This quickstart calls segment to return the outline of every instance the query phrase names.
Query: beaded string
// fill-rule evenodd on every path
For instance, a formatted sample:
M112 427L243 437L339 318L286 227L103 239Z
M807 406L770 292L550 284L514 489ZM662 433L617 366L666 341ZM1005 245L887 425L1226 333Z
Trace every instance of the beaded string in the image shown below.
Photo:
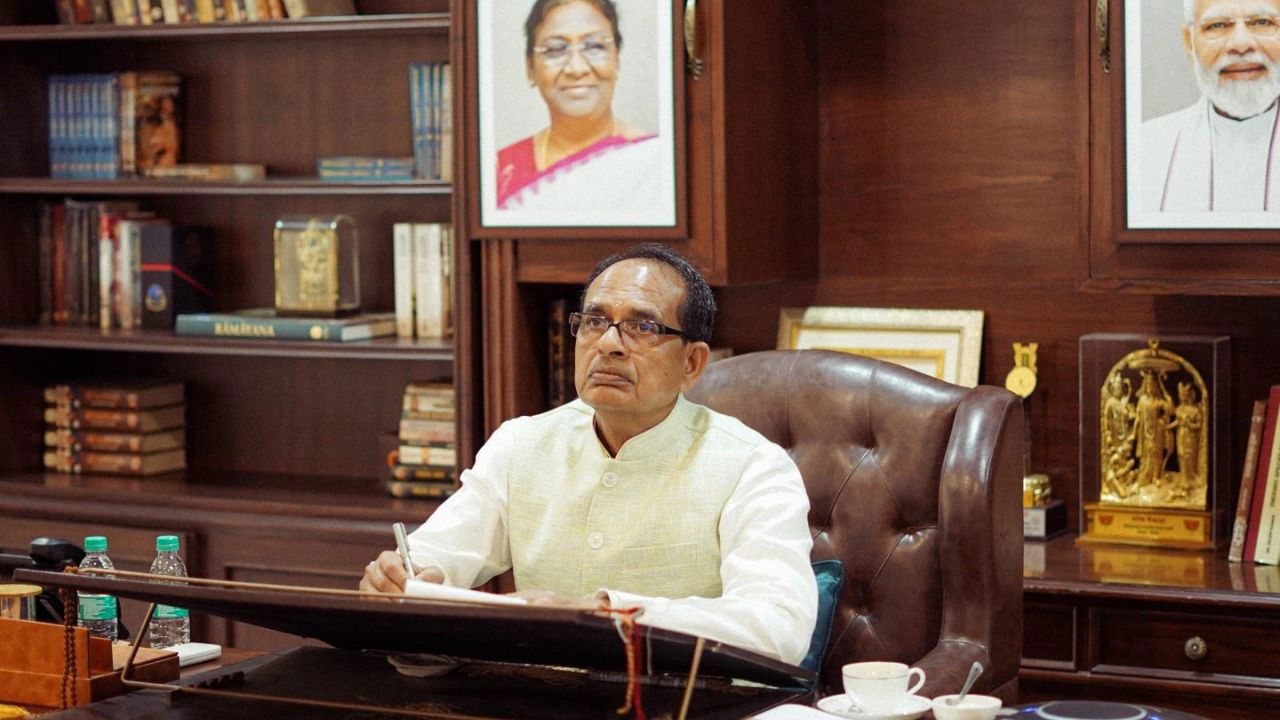
M77 623L77 614L78 606L76 593L67 588L60 588L59 594L63 604L64 650L64 672L62 678L60 700L62 709L78 706L78 684L77 677L75 631ZM73 571L68 567L67 572Z

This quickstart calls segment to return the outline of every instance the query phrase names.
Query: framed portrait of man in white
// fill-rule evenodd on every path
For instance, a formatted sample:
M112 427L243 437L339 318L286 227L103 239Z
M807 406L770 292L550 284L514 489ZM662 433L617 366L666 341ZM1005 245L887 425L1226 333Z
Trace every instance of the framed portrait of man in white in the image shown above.
M674 5L665 0L474 0L475 24L476 150L479 229L499 229L509 237L547 233L519 233L520 228L675 228L680 220L678 209L677 76L675 72Z
M1280 90L1280 0L1130 0L1124 4L1124 91L1127 222L1130 229L1280 229L1280 115L1276 112Z

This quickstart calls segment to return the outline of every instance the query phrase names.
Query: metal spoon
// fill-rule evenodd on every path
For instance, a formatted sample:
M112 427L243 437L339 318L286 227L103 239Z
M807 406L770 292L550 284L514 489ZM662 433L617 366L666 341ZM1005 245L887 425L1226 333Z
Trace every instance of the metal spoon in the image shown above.
M976 660L972 665L967 678L957 696L946 699L945 704L952 706L959 704L967 694L974 683L984 670L983 665Z

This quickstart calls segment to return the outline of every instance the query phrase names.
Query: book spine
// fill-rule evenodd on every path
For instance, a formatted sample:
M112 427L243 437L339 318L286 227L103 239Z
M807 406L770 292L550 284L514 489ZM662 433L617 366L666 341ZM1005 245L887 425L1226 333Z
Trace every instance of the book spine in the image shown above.
M100 309L99 304L99 283L100 207L96 204L87 208L85 220L85 236L83 266L82 294L85 300L83 320L82 324L95 326L99 324Z
M136 390L104 388L81 388L65 384L50 386L44 389L44 398L47 403L66 405L73 409L84 407L111 409L140 409L142 405L142 396Z
M431 446L424 446L401 444L399 448L399 462L408 465L417 465L450 468L456 464L456 451L453 447Z
M1266 483L1260 498L1259 524L1256 543L1256 549L1253 558L1254 562L1269 565L1280 565L1280 445L1274 443L1265 470Z
M111 12L108 0L89 0L90 9L92 17L91 22L96 23L112 23Z
M392 479L411 481L431 481L440 482L453 480L453 469L433 467L394 464L390 471Z
M80 262L83 241L82 208L77 204L68 200L66 209L67 251L64 258L66 267L65 278L65 291L67 302L67 325L81 325Z
M51 206L52 226L52 253L51 258L52 274L52 320L55 325L65 325L68 321L66 302L66 262L65 257L67 252L66 209L65 203L58 203Z
M452 182L453 176L453 120L452 83L449 63L443 63L442 68L442 81L440 107L441 128L440 137L440 159L439 168L441 181Z
M1277 414L1280 410L1280 384L1270 388L1267 411L1257 467L1243 557L1252 561L1256 555L1261 517L1267 484L1268 472L1277 449L1275 445L1277 437Z
M282 0L269 0L268 4L271 19L285 19L287 16Z
M386 487L388 492L391 496L399 498L446 498L452 495L454 491L453 482L420 482L396 480L387 480Z
M413 338L415 326L414 309L414 272L413 233L411 224L402 222L393 224L393 262L396 328L397 336L403 338Z
M1250 428L1242 470L1242 477L1240 486L1236 513L1228 556L1229 562L1242 562L1252 494L1258 461L1259 450L1268 401L1260 400L1254 402L1250 423Z
M56 0L56 8L60 24L76 24L74 0Z
M112 17L115 24L124 25L137 25L137 7L134 0L111 0L111 7Z
M74 409L67 407L46 407L44 418L47 424L67 429L93 428L124 431L135 430L141 425L141 419L137 411L86 408Z
M52 265L53 261L53 208L50 202L40 201L39 206L38 270L40 295L38 320L41 325L48 325L52 323L53 309L52 297L53 289Z
M440 317L440 238L438 225L429 223L414 224L414 280L416 329L418 337L442 337L443 329Z
M142 452L144 434L84 432L65 430L50 430L45 433L44 441L47 447L73 452L87 450L100 452L135 453Z
M415 173L417 177L424 179L429 177L426 170L424 147L425 130L423 118L423 111L425 104L421 95L421 88L419 79L422 72L423 64L419 63L409 63L409 78L412 142L414 157Z
M554 408L563 405L566 401L561 392L561 377L564 371L563 362L563 342L560 328L568 322L566 313L567 303L563 298L551 301L548 316L547 327L548 353L547 357L548 365L547 388L549 407Z

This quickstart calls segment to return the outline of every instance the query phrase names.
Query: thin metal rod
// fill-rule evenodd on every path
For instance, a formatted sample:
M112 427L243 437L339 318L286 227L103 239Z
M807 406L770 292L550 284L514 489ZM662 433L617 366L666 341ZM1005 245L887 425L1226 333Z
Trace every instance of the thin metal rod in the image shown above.
M677 720L685 720L687 715L695 682L698 674L698 670L705 643L705 637L698 636L695 643L693 657L687 682L681 706Z
M131 645L131 651L121 674L121 681L124 686L134 686L134 681L129 679L130 673L142 639L146 634L151 620L157 607L155 602L149 604L141 626L135 636Z
M274 584L212 579L193 577L178 577L120 570L111 570L94 568L90 571L76 574L95 575L105 575L161 582L170 584L181 583L192 585L218 586L235 588L268 590L308 594L341 595L384 598L391 597L410 597L412 596L354 590L332 589Z

